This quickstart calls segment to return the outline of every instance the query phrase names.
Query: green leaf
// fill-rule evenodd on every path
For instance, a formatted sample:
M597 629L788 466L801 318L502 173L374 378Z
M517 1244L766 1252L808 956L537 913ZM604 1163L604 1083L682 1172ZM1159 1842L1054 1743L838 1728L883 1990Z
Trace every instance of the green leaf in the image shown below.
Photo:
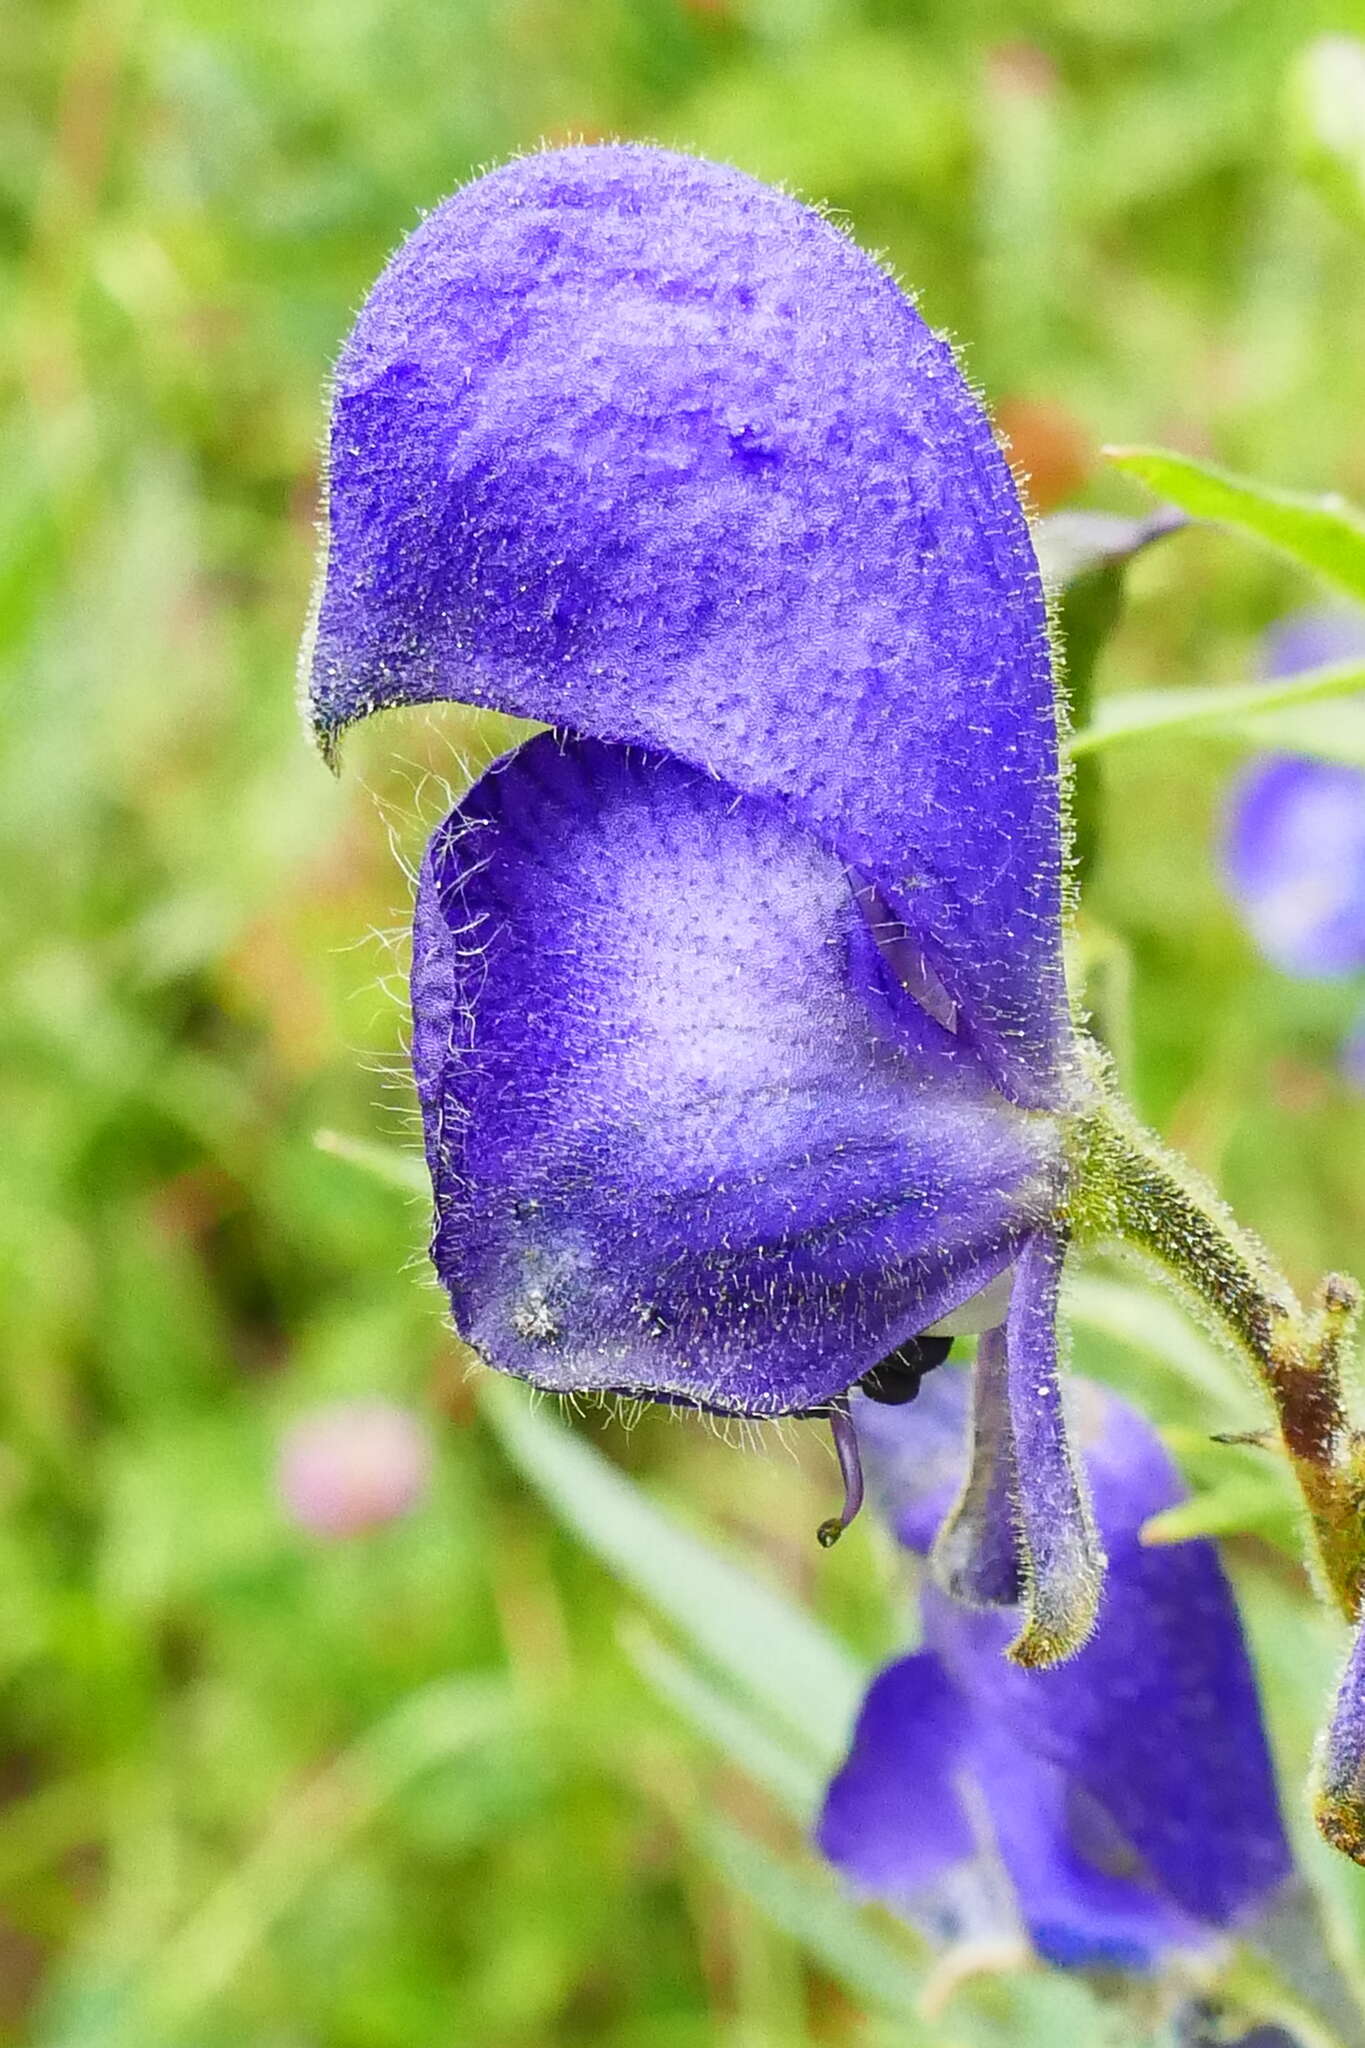
M804 1825L819 1806L826 1781L825 1775L665 1644L649 1627L639 1623L622 1628L622 1643L633 1664L652 1689L701 1736L768 1790L785 1810Z
M929 2030L918 2012L922 1976L892 1942L874 1928L829 1872L785 1863L759 1842L724 1820L713 1817L702 1821L695 1832L699 1846L728 1886L747 1897L764 1918L788 1936L858 2000L876 2010L893 2014L904 2023L905 2047L942 2038Z
M64 2025L60 2038L64 2048L153 2048L152 2044L187 2042L205 2011L210 2010L305 1891L333 1864L348 1844L428 1770L502 1734L512 1722L516 1704L500 1679L473 1677L436 1681L405 1696L386 1716L297 1791L271 1820L251 1849L168 1938L123 1997L113 1993L85 2025Z
M699 1823L694 1838L729 1888L739 1893L872 2013L897 2019L896 2048L952 2043L954 2048L1056 2048L1057 2042L1084 2042L1088 2048L1149 2048L1150 2031L1119 2006L1102 2006L1088 1985L1077 1977L1042 1971L1004 1945L996 1955L968 1950L936 1959L934 1969L922 1971L826 1871L785 1861L730 1822L712 1817Z
M1353 228L1365 228L1365 44L1355 37L1329 33L1314 39L1299 52L1290 74L1289 105L1290 139L1300 166L1324 197Z
M1193 517L1229 526L1281 552L1361 600L1365 600L1365 517L1338 496L1315 497L1264 485L1166 450L1138 447L1110 447L1105 452L1116 465L1161 498L1182 508Z
M315 1132L313 1141L318 1150L342 1160L373 1178L406 1192L429 1194L429 1179L422 1155L327 1129L320 1129Z
M1205 1395L1214 1413L1243 1412L1253 1394L1249 1375L1231 1356L1206 1337L1177 1303L1161 1291L1157 1281L1144 1285L1084 1268L1068 1276L1062 1307L1068 1323L1118 1342L1154 1367L1177 1376L1181 1382Z
M1282 1543L1287 1534L1291 1555L1294 1550L1295 1520L1292 1507L1273 1483L1262 1483L1240 1472L1151 1516L1143 1525L1139 1536L1142 1544L1159 1548L1198 1539L1256 1532L1270 1536Z
M1365 701L1315 702L1229 722L1228 733L1244 744L1262 749L1290 752L1365 769Z
M1055 616L1060 640L1059 685L1064 701L1068 731L1089 724L1096 672L1103 649L1122 615L1126 569L1135 555L1185 522L1181 513L1166 510L1145 520L1132 520L1101 512L1063 512L1039 522L1032 535L1044 581L1056 594ZM1100 785L1093 767L1080 769L1073 778L1070 805L1074 857L1079 877L1086 878L1098 850L1100 831Z
M1254 1444L1220 1440L1205 1428L1169 1422L1162 1430L1163 1441L1177 1458L1192 1488L1190 1496L1151 1517L1143 1526L1142 1541L1157 1546L1185 1541L1195 1537L1256 1533L1294 1557L1299 1556L1301 1505L1273 1426L1267 1428L1266 1442ZM1244 1418L1255 1428L1261 1419L1251 1413Z
M1259 715L1299 709L1365 691L1365 665L1354 661L1327 665L1292 677L1257 684L1128 692L1108 697L1098 702L1092 722L1069 737L1068 750L1075 758L1120 741L1199 728L1245 727L1246 721Z
M808 1758L828 1771L839 1761L867 1678L850 1653L799 1606L690 1532L596 1451L513 1385L489 1375L480 1389L481 1408L509 1457L564 1522L613 1572L664 1615L709 1663L801 1743Z

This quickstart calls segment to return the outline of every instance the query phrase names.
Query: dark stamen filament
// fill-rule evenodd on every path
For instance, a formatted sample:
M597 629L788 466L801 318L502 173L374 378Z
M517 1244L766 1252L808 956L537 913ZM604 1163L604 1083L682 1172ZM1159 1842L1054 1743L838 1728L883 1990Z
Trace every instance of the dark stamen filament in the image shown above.
M838 1397L829 1404L828 1417L843 1480L844 1498L840 1514L821 1522L816 1537L823 1548L832 1547L860 1512L864 1496L863 1476L857 1438L845 1397Z

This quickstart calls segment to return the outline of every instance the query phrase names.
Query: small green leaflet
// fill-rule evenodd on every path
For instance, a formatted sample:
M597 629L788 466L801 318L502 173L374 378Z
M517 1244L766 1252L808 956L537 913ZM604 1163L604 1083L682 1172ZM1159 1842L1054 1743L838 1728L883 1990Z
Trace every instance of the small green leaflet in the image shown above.
M1365 516L1336 495L1316 497L1267 486L1165 450L1142 447L1110 447L1104 452L1121 469L1166 502L1174 504L1195 518L1228 526L1282 553L1331 582L1358 601L1365 601Z
M1070 737L1067 748L1073 757L1083 756L1117 741L1197 728L1232 727L1243 731L1247 722L1265 714L1283 714L1365 691L1365 665L1355 661L1328 665L1293 677L1246 685L1144 690L1117 694L1098 701L1091 722ZM1360 734L1359 720L1352 717L1358 707L1342 706L1344 735Z

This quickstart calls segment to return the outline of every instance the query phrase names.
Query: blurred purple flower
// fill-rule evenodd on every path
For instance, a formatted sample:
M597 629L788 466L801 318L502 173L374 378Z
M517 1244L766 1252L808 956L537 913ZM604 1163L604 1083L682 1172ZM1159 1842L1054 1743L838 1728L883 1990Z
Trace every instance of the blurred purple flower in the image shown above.
M1365 967L1365 772L1323 761L1278 755L1255 762L1235 789L1226 841L1226 867L1231 887L1262 953L1287 973L1306 977L1346 975Z
M1063 1120L1083 1096L1062 968L1063 837L1053 685L1041 583L1013 478L951 353L886 274L817 212L726 168L647 147L614 145L537 154L478 180L430 215L381 275L341 357L333 399L327 559L305 664L314 724L329 749L348 724L389 706L450 697L551 723L479 782L432 838L420 879L413 955L413 1057L436 1205L433 1256L462 1332L491 1365L549 1389L616 1391L740 1414L831 1413L859 1497L843 1397L860 1379L902 1395L922 1367L921 1335L940 1326L1000 1328L999 1428L1010 1443L1020 1501L1006 1540L1021 1547L1030 1591L1027 1655L1053 1657L1085 1636L1099 1583L1088 1510L1060 1417L1054 1315L1067 1226Z
M1345 975L1365 968L1365 772L1315 759L1275 755L1251 763L1234 788L1225 835L1224 862L1228 884L1262 953L1287 973L1308 977ZM1313 610L1286 617L1266 635L1263 650L1266 676L1281 676L1333 662L1365 658L1365 613Z
M1276 1894L1291 1870L1259 1708L1232 1594L1211 1542L1144 1547L1139 1532L1147 1518L1183 1497L1178 1477L1149 1424L1116 1396L1083 1383L1079 1407L1084 1455L1109 1568L1100 1620L1092 1639L1069 1663L1041 1673L1001 1666L1008 1616L961 1606L927 1583L921 1588L922 1649L882 1671L867 1695L847 1760L830 1785L817 1836L822 1850L858 1888L946 1939L998 1934L1023 1924L1036 1951L1056 1965L1151 1969L1172 1950L1204 1947L1219 1931L1243 1928ZM954 1541L951 1507L961 1488L969 1405L965 1375L940 1372L914 1412L855 1400L853 1410L877 1496L901 1543L918 1554Z
M1365 611L1344 607L1313 607L1295 611L1274 622L1262 635L1259 667L1265 680L1290 677L1320 667L1365 659Z
M416 1413L380 1398L338 1401L306 1411L289 1426L280 1443L277 1467L278 1493L291 1520L314 1535L330 1538L350 1537L403 1516L421 1501L429 1484L433 1454L428 1428Z

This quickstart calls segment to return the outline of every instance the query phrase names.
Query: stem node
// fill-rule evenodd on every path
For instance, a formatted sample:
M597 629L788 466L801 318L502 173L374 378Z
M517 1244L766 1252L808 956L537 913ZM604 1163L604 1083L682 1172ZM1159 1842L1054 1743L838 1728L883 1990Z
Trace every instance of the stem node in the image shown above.
M1335 1273L1325 1276L1307 1310L1275 1271L1262 1247L1236 1225L1217 1197L1112 1104L1105 1104L1081 1124L1072 1222L1078 1237L1130 1246L1158 1266L1249 1363L1273 1406L1281 1437L1308 1510L1322 1579L1336 1603L1352 1622L1360 1615L1365 1584L1365 1436L1351 1427L1340 1375L1360 1314L1361 1290L1353 1278Z

